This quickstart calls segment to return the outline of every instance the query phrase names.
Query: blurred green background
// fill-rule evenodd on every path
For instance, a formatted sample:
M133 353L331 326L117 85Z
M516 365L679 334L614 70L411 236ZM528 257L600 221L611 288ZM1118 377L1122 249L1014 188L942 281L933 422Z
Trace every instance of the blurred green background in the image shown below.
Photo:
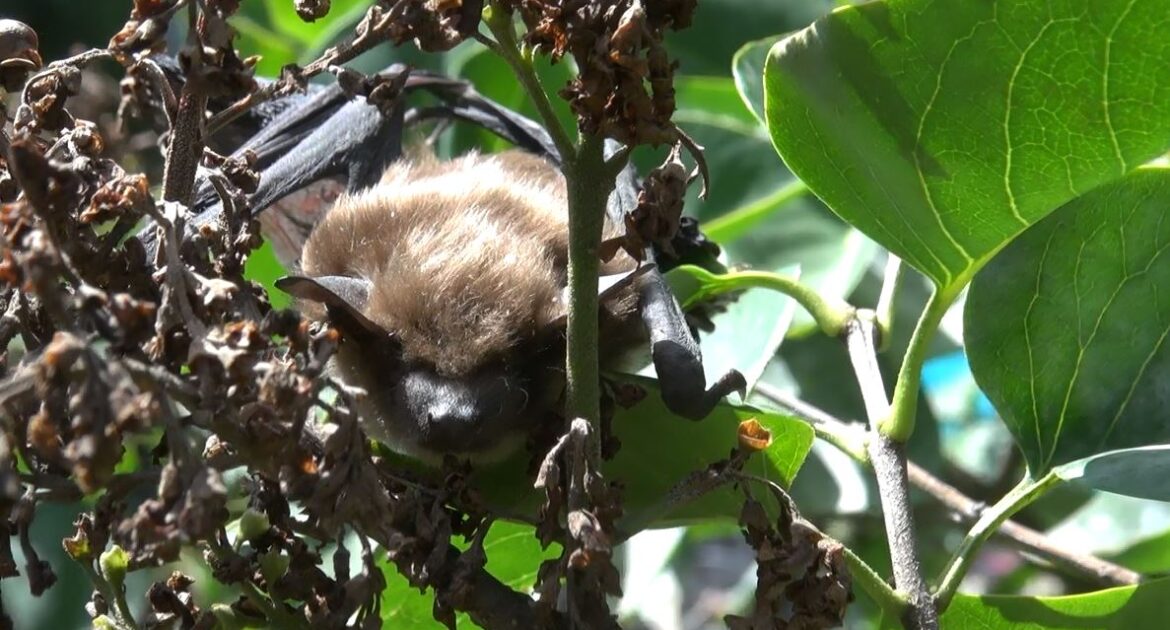
M708 199L698 200L692 190L688 212L707 222L748 207L767 220L725 226L722 241L729 263L771 270L799 268L803 278L821 290L867 305L875 304L885 257L878 247L839 221L813 198L793 192L793 178L776 155L764 129L739 97L732 71L734 55L743 45L800 28L831 8L830 0L702 0L692 27L667 39L679 63L677 122L705 147L713 181ZM624 548L626 598L618 607L625 626L674 630L722 627L721 616L749 605L755 578L751 555L731 522L645 533ZM1019 478L1020 465L1006 432L974 385L961 350L961 331L951 317L936 343L924 379L924 402L910 457L979 500L994 501ZM1020 520L1053 533L1059 543L1114 555L1134 568L1158 573L1170 569L1170 513L1164 505L1064 487L1022 513ZM886 544L872 482L851 460L819 444L791 490L805 516L856 550L879 571L888 571ZM307 62L345 34L364 12L365 0L334 0L330 17L315 24L303 24L292 10L292 0L243 0L240 15L233 20L242 53L262 55L258 72L271 75L287 61ZM808 321L798 316L776 357L768 362L763 382L810 401L843 418L863 418L863 408L841 343L812 333ZM91 592L87 581L60 550L79 506L46 505L38 509L34 544L59 574L60 582L41 598L31 598L22 580L3 581L3 606L21 628L65 628L89 626L82 605ZM0 16L23 20L38 31L45 60L59 59L80 47L103 46L129 15L130 0L4 0ZM382 47L353 62L356 68L370 72L400 60L471 79L482 92L508 106L532 113L508 68L471 42L441 56ZM1074 592L1089 586L1021 563L1017 554L993 543L987 547L964 589L1040 593ZM704 341L704 351L714 364L742 360L746 348L760 348L758 328L746 321L773 323L781 314L774 301L748 295L732 323ZM928 575L938 572L962 534L945 512L928 499L917 497L920 544ZM916 315L927 296L926 283L912 273L901 293L891 351L881 357L891 384ZM392 577L387 619L402 627L439 627L429 619L429 602ZM527 560L497 567L511 584L530 584L538 548L499 542L500 556ZM200 605L230 596L191 561L182 569L194 575ZM248 269L254 278L268 284L283 271L267 248L255 254ZM870 627L875 621L875 606L860 592L850 614L850 627ZM453 153L475 143L498 149L499 142L461 130L440 148ZM141 594L157 574L133 573L128 586L134 608L142 608ZM549 86L565 81L567 66L540 67ZM662 154L646 150L636 157L643 166L653 164ZM751 54L739 60L750 68Z

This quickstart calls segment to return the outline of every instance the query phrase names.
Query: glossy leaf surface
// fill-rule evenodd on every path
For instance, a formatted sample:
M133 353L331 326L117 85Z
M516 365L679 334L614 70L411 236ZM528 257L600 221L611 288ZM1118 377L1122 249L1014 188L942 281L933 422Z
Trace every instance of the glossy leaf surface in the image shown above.
M974 376L1012 431L1034 475L1042 475L1051 468L1104 452L1170 442L1167 402L1170 398L1170 344L1165 343L1170 330L1170 221L1165 220L1170 202L1170 169L1148 168L1095 190L1054 213L1010 245L977 276L971 288L965 313L967 348ZM1143 483L1141 476L1132 476L1131 483Z
M1170 39L1163 36L1170 17L1170 0L1014 2L979 0L905 0L846 6L774 46L765 69L765 111L773 142L790 168L840 216L929 276L951 298L983 263L1015 236L1064 203L1160 154L1170 143Z

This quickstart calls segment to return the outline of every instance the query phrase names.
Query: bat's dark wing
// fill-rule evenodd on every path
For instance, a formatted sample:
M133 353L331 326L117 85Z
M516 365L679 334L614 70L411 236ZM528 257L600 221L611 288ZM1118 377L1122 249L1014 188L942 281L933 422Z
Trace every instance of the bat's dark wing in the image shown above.
M512 143L559 164L561 159L548 133L541 125L479 94L467 82L395 67L380 74L381 80L399 83L397 97L389 106L346 95L338 84L312 88L308 94L295 95L287 102L256 111L238 120L217 139L238 154L251 150L262 175L259 187L249 200L255 213L263 212L282 200L327 181L342 181L346 190L356 191L376 183L387 166L401 156L404 129L427 120L459 120L488 129ZM687 252L700 252L709 257L710 248L692 223L680 230L674 250L681 258L668 259L651 250L647 256L660 264L639 280L642 319L650 336L652 359L660 376L663 400L672 411L689 418L703 418L724 395L744 388L743 376L733 370L707 389L699 349L678 303L661 274L665 267L686 261ZM631 164L620 173L606 210L612 222L620 226L637 205L639 176ZM219 221L224 210L209 181L201 174L191 227ZM283 208L287 219L278 231L293 232L288 253L298 252L319 214L294 214ZM410 94L421 91L431 94L437 102L418 107L407 106ZM611 143L606 149L611 152L618 148Z

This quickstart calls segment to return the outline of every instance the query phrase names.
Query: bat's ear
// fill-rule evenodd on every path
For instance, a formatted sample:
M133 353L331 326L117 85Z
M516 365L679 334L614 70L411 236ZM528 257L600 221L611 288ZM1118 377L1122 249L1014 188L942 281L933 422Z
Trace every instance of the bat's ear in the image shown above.
M276 287L299 299L319 303L326 307L330 319L343 328L344 332L362 334L385 335L385 331L365 316L364 311L369 298L371 284L368 280L344 276L321 276L317 277L295 276L286 276L276 281Z

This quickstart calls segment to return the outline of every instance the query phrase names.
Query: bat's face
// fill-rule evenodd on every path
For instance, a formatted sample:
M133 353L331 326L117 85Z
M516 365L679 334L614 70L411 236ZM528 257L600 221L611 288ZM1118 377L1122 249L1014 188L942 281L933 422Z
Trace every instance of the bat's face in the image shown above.
M513 152L493 157L469 156L450 162L405 163L391 168L378 186L362 194L342 199L316 228L303 250L304 277L284 279L281 287L319 309L343 334L343 344L333 364L340 379L367 392L360 412L368 433L398 452L433 462L448 454L479 460L495 459L523 443L530 430L554 412L563 388L563 293L566 280L567 232L563 177L542 158Z
M397 451L424 461L439 462L445 453L484 462L498 459L522 444L528 431L549 413L559 390L556 365L542 359L523 361L518 357L492 362L460 376L446 376L428 362L403 363L394 356L399 350L392 341L380 343L368 338L356 343L344 342L335 364L339 376L347 383L364 389L367 393L359 408L367 434ZM348 336L350 340L363 339L361 334Z

